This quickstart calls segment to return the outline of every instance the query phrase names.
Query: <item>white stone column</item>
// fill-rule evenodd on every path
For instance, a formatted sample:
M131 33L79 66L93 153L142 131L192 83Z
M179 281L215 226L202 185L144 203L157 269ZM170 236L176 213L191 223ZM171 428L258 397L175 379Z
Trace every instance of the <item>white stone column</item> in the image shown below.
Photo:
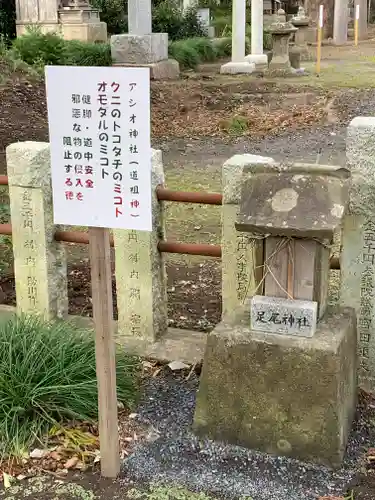
M133 345L144 342L155 342L167 333L167 281L163 254L158 251L158 241L164 238L164 205L157 200L155 188L164 183L164 175L161 150L152 150L152 202L153 232L118 230L114 231L118 315L118 341L125 344L133 341Z
M357 318L360 370L359 375L360 385L367 390L375 391L375 221L374 217L375 209L375 117L358 117L353 119L348 128L347 139L347 163L352 175L349 212L345 218L342 239L341 266L341 305L353 307L356 311Z
M151 0L128 0L128 24L129 34L134 35L148 35L152 33L152 9Z
M47 319L61 318L67 315L68 309L66 257L64 246L53 238L57 227L53 223L53 213L50 158L50 149L48 143L28 142L21 142L10 145L6 150L12 230L17 306L17 313L38 314Z
M251 63L254 63L257 70L265 69L267 68L268 60L267 55L263 54L263 0L251 0L251 55L246 56L245 60Z
M252 73L255 68L254 64L245 61L246 26L246 0L233 0L232 9L232 51L231 62L223 65L221 68L221 73L235 74L240 73Z
M261 270L257 267L261 261L259 257L263 241L256 240L249 235L237 231L235 225L240 206L241 194L241 181L244 168L257 164L269 164L275 161L271 158L248 154L234 156L224 163L222 170L222 189L223 195L222 218L222 235L221 239L222 253L222 307L223 315L231 315L235 309L241 305L257 291L256 276Z
M333 36L333 40L334 44L339 45L345 44L347 42L348 20L348 5L347 0L335 0L334 7L334 17Z

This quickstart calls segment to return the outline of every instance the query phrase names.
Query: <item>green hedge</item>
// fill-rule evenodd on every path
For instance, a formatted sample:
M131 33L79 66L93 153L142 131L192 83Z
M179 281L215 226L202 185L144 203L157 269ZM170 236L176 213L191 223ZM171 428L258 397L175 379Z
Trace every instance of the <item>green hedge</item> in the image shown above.
M40 66L49 65L99 66L109 66L112 64L110 43L89 43L78 41L65 41L59 35L52 33L43 34L36 30L31 30L26 34L18 38L13 41L12 50L15 56L30 65L36 65Z

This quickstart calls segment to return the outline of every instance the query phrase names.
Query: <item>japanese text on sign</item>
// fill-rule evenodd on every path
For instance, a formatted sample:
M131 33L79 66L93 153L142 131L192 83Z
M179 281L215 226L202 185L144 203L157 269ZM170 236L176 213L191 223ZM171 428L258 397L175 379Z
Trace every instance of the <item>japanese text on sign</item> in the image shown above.
M52 179L54 210L54 223L59 224L151 231L151 170L149 70L145 68L46 67L47 96L51 151Z

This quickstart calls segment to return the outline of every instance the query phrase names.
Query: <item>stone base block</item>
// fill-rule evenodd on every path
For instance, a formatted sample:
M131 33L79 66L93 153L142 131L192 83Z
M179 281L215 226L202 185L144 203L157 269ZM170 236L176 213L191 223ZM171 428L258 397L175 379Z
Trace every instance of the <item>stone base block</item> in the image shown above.
M64 40L80 40L86 42L106 42L108 38L107 33L107 26L105 22L101 22L97 23L86 23L80 24L76 23L68 24L61 24L61 30Z
M230 62L225 64L221 66L220 71L221 74L250 74L254 72L255 70L255 65L252 63L247 62L243 61L245 62Z
M61 33L61 25L56 22L57 23L48 23L38 24L38 27L41 31L44 34L53 32L54 33ZM17 37L19 37L26 34L27 32L27 28L30 27L30 24L17 23L16 27L16 31Z
M245 61L249 63L254 64L255 66L256 71L264 71L268 66L268 59L266 54L258 54L256 55L250 54L245 57Z
M113 35L111 38L111 49L113 61L117 64L150 64L160 62L168 59L168 33L154 33L147 35L133 35L127 34Z
M153 80L169 80L178 79L180 74L179 64L176 60L172 59L166 60L155 63L149 64L129 64L131 63L114 64L114 66L129 67L150 67L150 78Z
M344 455L356 405L357 387L357 355L356 320L354 310L350 308L329 308L312 338L306 338L265 334L251 330L249 312L242 307L229 320L225 318L208 337L196 407L194 423L195 432L200 435L277 455L283 455L336 467L340 465Z

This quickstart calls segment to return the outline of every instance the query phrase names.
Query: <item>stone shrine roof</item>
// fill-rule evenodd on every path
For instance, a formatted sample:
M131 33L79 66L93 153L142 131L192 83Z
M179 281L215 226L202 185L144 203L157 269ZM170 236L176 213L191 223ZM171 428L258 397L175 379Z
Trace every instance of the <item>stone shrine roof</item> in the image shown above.
M273 235L316 239L325 243L333 238L334 232L340 225L348 204L348 195L350 174L348 170L343 168L315 165L299 165L285 166L278 165L274 166L262 166L243 173L240 211L235 225L238 231Z

